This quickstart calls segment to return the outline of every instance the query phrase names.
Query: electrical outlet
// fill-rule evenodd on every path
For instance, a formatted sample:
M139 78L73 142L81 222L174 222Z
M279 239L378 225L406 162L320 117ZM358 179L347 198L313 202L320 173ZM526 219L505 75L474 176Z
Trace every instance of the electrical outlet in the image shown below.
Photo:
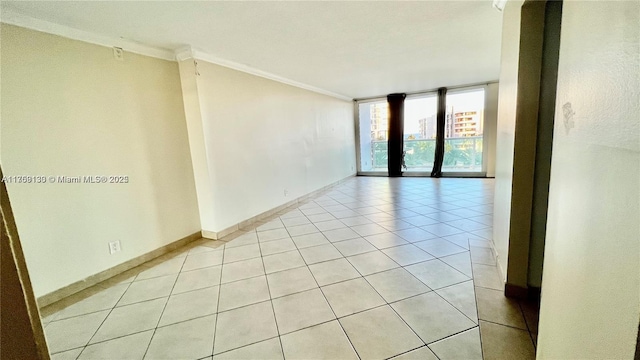
M288 196L288 191L286 188L284 191L284 195L285 197Z
M124 60L123 55L124 57L123 49L118 47L113 47L113 54L115 59L119 61L123 61Z
M109 250L110 254L113 254L121 251L121 245L119 240L111 242L109 242Z

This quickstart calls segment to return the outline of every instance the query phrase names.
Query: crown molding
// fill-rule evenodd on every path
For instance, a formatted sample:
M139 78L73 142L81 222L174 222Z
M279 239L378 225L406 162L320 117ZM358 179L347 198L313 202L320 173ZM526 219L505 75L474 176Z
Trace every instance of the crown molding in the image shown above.
M175 52L175 60L179 62L179 61L183 61L189 59L195 59L195 56L193 51L191 47L186 47L178 49Z
M38 19L21 14L3 5L0 15L0 22L56 35L67 38L81 41L108 47L118 47L129 52L166 60L175 61L175 57L174 52L169 50L146 45L133 41L120 38L100 35L43 20Z
M214 56L203 51L187 47L173 51L144 44L130 40L114 37L101 35L85 31L24 15L3 5L0 15L0 22L8 24L18 26L67 38L108 47L118 47L128 52L171 61L181 61L191 58L201 60L289 85L346 101L352 101L353 98L267 72L239 63Z
M185 47L176 51L175 55L176 61L181 61L189 59L193 59L200 60L236 70L289 85L346 101L352 101L353 98L300 82L293 80L239 63L217 57L200 50L189 47Z

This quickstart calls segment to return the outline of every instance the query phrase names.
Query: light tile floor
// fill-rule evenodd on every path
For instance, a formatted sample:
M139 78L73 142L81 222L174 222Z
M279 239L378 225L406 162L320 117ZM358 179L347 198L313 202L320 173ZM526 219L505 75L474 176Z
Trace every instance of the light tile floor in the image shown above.
M323 195L219 241L201 240L43 309L43 321L53 359L380 359L533 359L537 325L537 307L505 298L491 249L493 181L485 179L452 179L360 177L351 179Z

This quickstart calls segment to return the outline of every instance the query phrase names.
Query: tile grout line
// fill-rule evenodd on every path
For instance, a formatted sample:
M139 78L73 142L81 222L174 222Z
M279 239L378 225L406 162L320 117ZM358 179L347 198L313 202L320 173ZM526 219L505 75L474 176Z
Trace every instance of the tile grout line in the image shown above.
M520 300L517 300L518 306L519 309L522 316L530 338L532 342L532 344L534 348L534 353L535 353L537 348L536 344L533 339L533 336L529 322L527 319L527 318L524 313Z
M213 358L215 345L215 341L217 333L218 333L217 324L220 315L219 311L220 303L220 299L222 291L222 278L224 267L224 259L227 248L226 249L226 242L223 246L223 250L220 268L220 277L218 283L218 290L216 306L216 318L214 324L214 331L211 348L211 358ZM256 235L257 238L257 232Z
M435 293L437 296L443 300L468 319L473 323L476 323L461 311L455 306L445 299L439 294L438 295L437 290L452 286L457 285L457 284L453 284L437 289L433 289L426 284L421 280L417 278L414 274L409 271L403 266L397 263L396 261L389 257L392 261L396 263L399 267L406 271L414 278L419 281L429 289L431 290L424 293L418 294L417 294L413 296L393 302L391 303L397 303L395 302L403 301L409 298L415 297L431 292ZM424 346L427 346L427 343L424 341L422 339L415 331L405 320L402 316L399 315L395 309L378 291L369 281L358 269L354 267L356 270L367 283L378 295L394 312L405 324L417 337L419 339L423 342ZM457 334L461 332L459 332L458 333L450 335L444 338L435 341L440 341L449 337ZM479 321L476 325L479 329ZM376 274L376 273L366 275L368 276ZM470 329L468 329L461 331L462 332L467 331ZM461 272L460 271L450 266L454 269L459 272ZM381 249L377 249L380 251L384 254ZM443 261L440 262L442 262L448 265L448 264ZM477 301L476 303L476 311L477 309ZM354 314L349 315L347 316L355 315L355 312ZM384 271L394 270L392 269L387 270ZM397 354L393 356L397 356L400 354ZM345 259L349 260L349 259L345 257ZM440 259L436 257L435 257L435 259ZM385 272L381 271L377 273ZM463 281L465 282L469 280L467 280ZM474 297L475 295L475 290L474 292ZM437 354L433 353L435 354L437 358ZM470 262L471 264L471 260L470 258ZM429 261L431 260L427 260L425 261ZM369 309L367 310L371 310L373 309ZM465 275L466 277L466 274L462 274ZM472 279L470 280L473 280L473 276ZM350 260L349 263L351 263ZM461 282L459 284L464 282ZM366 237L365 240L366 242Z
M142 280L148 280L157 279L161 277L165 277L174 276L179 277L180 274L190 273L191 272L206 269L217 267L222 265L213 265L186 271L180 271L176 273L169 274L163 275L156 277ZM129 306L160 299L164 298L168 296L159 296L152 298L136 301L118 306L114 306L113 309L120 308L124 308ZM81 314L71 316L60 319L56 319L55 322L80 317L85 315L94 314L98 312L109 310L110 309L101 309L103 310L98 310L86 312ZM177 293L173 293L173 289L171 295L180 295L211 288L220 285L211 285L200 288L193 289ZM228 283L238 282L243 280L237 280ZM133 285L135 282L127 283L129 285ZM159 326L160 327L164 327L167 325ZM108 290L108 288L102 290ZM76 305L74 304L68 306Z
M468 252L470 253L470 249L466 249L445 239L440 237L433 239L421 240L412 242L403 238L404 241L407 241L407 244L404 244L382 248L379 248L366 239L366 237L359 235L358 237L354 238L335 241L327 240L332 244L354 240L362 239L368 242L376 249L347 256L343 255L346 258L377 251L383 252L388 249L401 246L413 245L417 247L422 251L423 251L434 258L402 266L403 267L409 266L428 261L439 260L449 267L467 277L469 276L447 263L440 259ZM434 240L441 240L446 241L455 246L460 247L463 251L442 256L436 256L414 244L419 243L432 241ZM297 245L293 239L293 236L288 238L284 238L266 241L264 242L269 242L273 241L291 239L297 247ZM328 245L329 244L320 244L318 245L309 246L302 248L297 248L298 250ZM300 235L300 236L316 234L322 234L326 239L326 235L321 231L318 232ZM267 255L268 256L289 252L293 249ZM335 260L334 258L330 260L324 260L317 263L320 263ZM368 236L381 235L385 233L379 233L381 234L368 235ZM393 232L387 231L389 233L399 236ZM287 229L286 226L278 229ZM483 265L491 266L491 265L479 263ZM351 229L351 227L347 226L345 228ZM344 228L334 229L335 230L339 230ZM342 253L338 248L338 252Z
M477 323L463 312L456 306L450 302L436 291L440 290L445 289L447 289L446 288L462 284L471 280L473 282L474 288L473 293L474 291L474 299L476 304L475 308L477 316L477 300L475 297L475 279L473 276L473 268L471 259L470 257L470 262L472 274L471 279L466 280L445 286L437 289L433 289L433 290L439 297L457 310L467 318L478 325L479 327L479 317ZM443 261L443 263L444 263L450 266L450 265Z
M455 336L478 328L478 332L479 330L479 324L475 324L477 325L470 328L456 332L445 337L431 342L426 345L429 345L434 344L450 338Z
M402 210L406 210L411 211L410 209L414 207L424 206L439 210L441 212L448 212L445 210L441 210L429 205L428 203L424 204L421 202L416 201L415 204L420 204L418 205L410 204L409 207L405 206L393 206L393 204L397 202L404 197L397 195L404 193L400 191L394 191L383 193L387 196L376 197L375 199L380 199L381 203L376 200L369 204L363 206L353 207L344 204L351 204L358 203L363 198L360 196L352 197L354 196L348 196L346 192L338 189L333 190L337 192L344 195L339 195L335 198L330 195L328 195L334 193L331 191L321 196L327 196L329 199L325 200L325 205L321 205L321 204L313 200L309 200L308 202L298 204L295 208L292 205L289 212L297 210L301 215L301 217L305 217L309 221L310 221L309 217L316 215L326 214L330 216L334 217L334 219L327 219L320 221L312 222L312 221L308 224L297 224L300 225L312 225L317 229L316 223L324 222L329 221L337 221L342 224L346 225L346 228L351 229L352 227L343 222L343 219L351 217L351 216L338 218L331 212L327 210L327 207L338 205L336 204L326 204L330 198L334 202L346 207L354 214L353 216L359 216L363 217L369 221L371 221L371 217L367 217L367 216L360 213L355 209L361 209L367 207L371 207L380 211L377 213L383 213L387 214L391 216L391 218L387 220L379 220L385 222L391 222L404 221L403 219L407 217L403 215L394 216L394 213L398 214L402 214ZM271 239L271 241L280 240L288 240L292 241L299 255L301 249L295 241L294 242L292 237L287 226L283 222L281 216L276 216L272 221L278 218L283 225L285 231L289 234L289 238L277 239ZM312 204L312 203L316 205L311 207L313 208L318 207L325 211L324 212L311 214L308 215L304 213L300 207L308 204ZM487 240L485 241L490 241L490 239L487 239L483 236L478 235L477 233L488 229L477 229L472 232L461 229L449 224L445 221L438 222L445 225L456 227L458 229L464 231L460 234L467 234L471 236L479 237ZM159 322L161 320L165 310L168 305L169 298L173 295L173 291L177 282L177 279L182 272L182 268L177 276L175 280L170 294L166 301L160 317ZM268 243L269 241L262 242L258 239L257 245L259 249L261 261L263 266L263 270L266 278L266 269L264 261L264 257L262 253L262 249L261 244L264 243ZM435 292L441 299L442 297L437 292L437 290L444 289L468 281L469 279L453 284L452 284L436 289L432 289L426 286L431 290L426 292L427 293L431 291ZM380 305L382 306L389 305L389 307L392 303L388 303L372 285L368 281L365 276L362 275L359 270L355 269L361 277L366 279L365 280L384 301L385 301L385 305ZM459 207L453 210L459 209L463 210L470 206L477 207L482 206L486 206L482 202L481 198L479 196L477 201L472 205ZM311 273L317 286L322 292L326 302L328 303L328 301L317 281L317 280L311 271L309 265L306 260L302 258L304 263L307 268ZM450 254L445 256L439 257L434 257L434 259L426 260L425 261L435 260L437 259L444 263L451 268L456 271L461 273L466 276L464 273L445 262L440 259L448 256L457 255L455 254ZM339 249L338 251L342 256L339 258L321 261L317 263L321 263L338 260L339 259L346 259L351 264L349 260ZM478 210L479 215L468 216L462 217L458 220L468 220L475 221L472 219L468 219L471 217L477 217L486 215L485 213L481 213ZM383 252L390 247L384 248L379 248L375 246L376 250L372 250L371 252L379 251L388 257L390 257ZM127 285L127 289L125 289L125 294L131 286L136 282L138 275L135 275L133 281ZM398 236L390 227L382 226L386 231L385 233L389 233L394 234ZM256 223L252 231L258 237L257 225L258 227L260 223ZM473 280L474 289L476 288L475 284L475 280L474 273L472 265L472 275L470 280ZM414 228L420 229L424 231L428 231L412 224L409 225L413 225L406 229L416 229ZM143 301L142 301L124 305L125 306L132 305L138 303L149 301L151 301L154 299L148 299ZM376 190L374 186L370 186L364 190L370 191L374 191ZM220 291L218 294L218 302L217 307L216 314L219 314L219 305ZM528 323L525 317L525 323L527 327L528 331L530 335L532 334ZM276 255L288 252L290 251L281 251L276 253L270 254L268 255ZM310 290L304 290L294 293L285 295L282 297L292 295L306 291ZM439 239L442 239L449 242L448 240L438 236L434 239L429 239L424 241ZM275 317L275 311L273 305L272 301L272 311L274 312L274 319L276 323L277 328L277 320ZM351 186L346 190L358 190L356 186ZM387 271L392 270L393 269L389 269L367 275L368 276ZM521 305L519 302L519 309L524 318L524 313ZM447 336L447 337L443 338L435 341L441 341L451 336L457 335L458 333ZM335 242L329 240L329 243L336 249ZM375 225L381 226L377 220L372 220L375 222L371 223ZM106 340L98 342L95 344L113 340L120 337L115 338ZM222 284L222 275L221 274L218 286L220 287ZM110 310L109 314L107 314L107 318L111 312L118 307L114 306ZM368 242L367 239L358 234L360 236L355 239L363 239ZM154 334L152 336L152 340L155 335L156 330L161 327L157 326L154 330ZM198 289L190 290L183 293L193 292L194 291L201 290L202 289ZM459 310L445 299L443 298L444 301L455 308L459 311ZM321 234L326 240L326 237L322 231L319 231L318 234ZM407 241L409 242L406 245L412 244L410 245L415 245L416 242ZM469 249L465 249L466 252L469 252L469 255L471 255L471 246ZM334 315L335 319L341 319L335 316L335 311L330 307ZM351 280L355 279L349 279L347 280L343 280L335 283L345 282ZM400 301L407 299L407 298L403 298L393 302L394 303ZM405 267L400 265L397 269L401 268L407 271ZM511 326L498 323L494 324L510 327ZM191 271L200 270L208 267L196 269L189 270ZM98 328L98 331L102 325L106 319L106 317ZM355 240L353 239L343 239L342 241ZM413 200L407 197L407 201L411 202ZM232 282L247 280L242 278L241 280L236 280ZM344 316L351 316L361 312L351 314ZM186 255L183 261L183 267L186 260ZM158 277L153 277L143 280L149 280ZM407 266L415 265L421 262L413 264L408 264ZM274 272L273 273L284 271L291 269L282 270ZM364 253L357 254L351 255L353 257ZM348 182L344 185L354 185ZM333 209L334 212L341 211L345 210L337 210ZM222 270L224 264L221 264L221 272L222 274ZM120 301L124 295L124 292L118 301ZM421 293L413 296L418 296L426 293ZM83 348L82 352L88 345L87 343ZM129 334L121 336L123 337L128 336L133 334ZM471 265L477 264L472 261L471 260ZM88 314L76 315L79 316L86 315L92 313L86 313ZM280 340L281 348L283 351L282 345L282 341ZM325 286L331 285L336 283L326 284ZM368 309L361 311L362 312L367 311L372 309ZM207 288L216 287L215 286L204 287ZM295 331L299 331L306 328L302 328ZM462 332L469 331L469 329L461 331ZM92 337L89 341L89 343L94 336L97 330ZM419 213L415 213L424 216L426 215ZM300 236L305 235L309 235L307 234L299 234ZM409 272L412 277L416 276ZM270 297L269 302L274 300ZM223 251L226 251L226 247L225 245ZM477 311L477 300L476 302L476 313ZM395 264L396 260L391 259ZM523 329L513 327L516 329L522 330ZM150 344L149 344L146 351L148 351ZM68 349L69 350L74 350L79 348L75 348L73 349ZM335 230L333 229L325 230L326 231ZM248 260L250 259L244 259L238 261ZM457 246L456 242L452 244ZM216 328L217 326L217 317L216 319ZM193 319L187 319L186 322ZM139 331L142 332L148 331L150 330ZM353 226L361 225L362 224L357 224ZM419 278L418 280L424 284ZM479 324L475 326L479 328ZM215 332L214 334L214 342L215 340ZM346 333L343 327L342 330ZM410 350L408 352L415 350L416 349ZM372 205L377 203L379 205ZM467 243L469 243L468 238L467 239ZM170 324L166 326L173 325L174 324ZM320 324L318 324L311 326L316 326ZM278 328L278 335L280 332ZM453 200L452 203L456 203ZM456 221L455 219L450 221ZM291 225L292 227L297 225ZM402 230L396 230L396 232ZM328 245L327 243L322 245ZM312 246L305 248L311 248ZM214 247L212 250L216 250ZM271 295L269 288L269 294ZM353 349L353 344L351 344L351 345ZM415 349L421 348L421 346ZM293 249L290 250L292 253ZM467 317L466 314L462 313ZM227 241L234 240L231 239ZM226 245L226 240L224 241ZM320 244L316 246L321 246ZM430 253L424 251L428 254ZM496 264L491 264L494 266ZM249 304L249 306L254 304ZM490 320L486 322L491 322ZM408 298L409 298L414 297L412 296ZM244 346L251 345L249 344ZM392 308L394 311L396 310ZM402 317L400 317L403 321ZM280 334L278 337L280 338ZM284 350L283 355L284 357ZM403 192L406 193L406 191ZM475 295L475 289L474 292ZM413 329L409 326L413 330Z
M447 287L455 285L472 280L467 274L463 273L459 270L445 262L440 259L443 258L464 253L466 252L470 252L470 250L466 249L463 251L456 253L438 257L433 255L425 250L418 247L421 251L423 251L434 258L405 265L400 265L383 251L397 246L388 247L384 248L379 248L369 242L365 237L359 236L358 238L348 239L332 242L329 240L330 244L334 245L336 243L340 242L344 242L352 240L362 239L366 241L376 248L370 251L365 252L352 255L346 256L338 249L337 250L341 253L343 258L344 258L351 263L348 258L353 257L360 255L374 252L379 251L383 253L398 265L398 268L402 268L408 271L411 275L415 277L406 267L426 262L435 260L439 260L446 265L452 269L468 278L468 279L439 288L435 289L429 288L433 291L439 290ZM436 239L428 239L430 240L418 241L411 243L400 245L399 246L415 245L415 243L422 242L431 241ZM334 259L326 260L311 264L314 265L324 263L340 259L338 258ZM316 247L329 245L327 244L321 244L303 248L301 249L306 249ZM389 269L385 270L379 271L366 275L368 276L391 270L393 269ZM273 254L269 255L275 255L292 251L295 250L291 250ZM333 284L338 283L350 280L343 280L331 284ZM300 252L300 247L296 249ZM438 238L443 240L448 241L446 239ZM323 286L331 285L330 283ZM323 234L321 231L318 233ZM294 240L294 245L298 246L296 245ZM286 231L286 226L284 228ZM470 264L472 263L470 260ZM425 284L427 287L429 286Z
M396 355L390 356L392 357L385 358L385 360L392 360L401 356L409 353L423 348L427 348L428 350L428 346L426 344L422 344L424 345L408 350ZM434 354L438 360L441 359Z
M144 330L138 330L134 332L127 334L121 335L111 338L94 342L94 343L84 346L80 346L56 352L51 354L52 355L59 354L68 351L80 349L83 349L87 347L94 346L94 345L106 343L111 341L121 339L129 336L136 335L154 330L152 329L148 329ZM186 320L175 323L174 324L182 323L191 320L195 320L193 319L188 319L190 320ZM207 315L205 316L209 316L211 315Z
M390 304L407 299L430 292L443 289L470 281L471 280L465 280L460 282L454 283L441 288L432 289L427 286L430 290L428 291L391 302ZM264 302L269 300L262 300L257 302L240 306L217 312L218 314L223 313L234 310L243 308ZM271 300L279 299L285 297L302 293L313 289L307 289L305 290L298 291L291 293L273 298ZM352 280L357 279L357 277L350 279L342 280L335 282L319 286L320 288L346 282ZM290 270L303 268L309 266L307 265L300 266L267 274L269 275L286 271ZM257 275L245 279L227 283L225 284L229 284L246 280L251 279L255 279L266 275ZM366 276L368 276L382 273L391 270L399 269L402 267L396 267L396 268L384 270L384 271L373 273ZM340 260L341 258L330 260L328 262L336 260ZM189 319L187 320L177 322L178 323L194 319ZM206 288L214 287L218 285L214 285ZM196 289L194 291L203 290L201 289ZM313 265L320 263L310 264ZM211 316L209 315L203 315L206 316ZM314 274L311 272L312 276ZM166 325L161 327L168 326Z
M475 305L476 315L478 319L478 329L479 337L481 348L481 356L483 360L484 360L484 346L481 328L480 327L480 317L478 309L478 302L476 292L476 285L475 281L476 281L474 268L473 265L473 259L470 259L471 264L472 278L473 290ZM470 245L469 239L467 237L467 243Z
M422 339L412 327L407 323L405 319L401 317L393 307L389 303L379 292L360 271L354 266L355 270L359 273L364 280L376 293L383 300L385 304L379 307L386 306L391 309L396 316L408 327L421 342L426 346L426 342ZM431 288L418 279L416 279L425 285L428 289L432 289ZM390 258L394 262L401 268L403 267ZM371 309L363 310L364 311L373 310ZM412 277L414 275L409 272ZM416 296L423 295L421 294L415 295ZM366 276L373 275L374 274L370 274ZM392 268L388 270L393 270ZM393 356L400 355L397 354ZM349 315L350 316L356 313ZM398 300L401 301L403 300Z
M93 334L82 348L81 352L77 355L76 359L79 359L82 354L86 348L87 347L88 347L91 341L95 336L101 327L102 327L109 316L113 311L118 303L124 296L133 283L133 280L127 287L127 288L119 298L118 300L110 310L98 327L96 329ZM137 275L133 278L137 277Z
M141 279L136 278L143 272L141 272L134 277L135 279L131 281L131 285L132 283L139 282L156 279L167 276L174 275L172 274L168 274L153 276L147 278ZM143 270L146 271L163 264L167 261L172 259L182 257L180 256L175 256L158 263ZM133 268L126 271L135 271L138 267L142 267L148 264L146 263ZM221 251L216 248L211 248L211 250L204 251L201 253L207 253L213 251ZM197 268L193 269L184 271L186 273L202 269L202 268ZM209 267L213 267L211 266L202 267L204 268ZM180 273L184 273L181 270ZM196 254L201 254L200 252ZM96 286L98 285L100 284L96 284ZM105 288L105 290L107 289L109 288ZM200 245L203 246L205 245ZM218 265L213 265L216 266Z
M521 328L511 325L504 324L489 320L481 319L478 320L488 323L505 327L516 330L522 331L528 333L530 332L526 329Z
M142 358L144 359L146 356L150 347L157 330L159 324L162 319L162 317L170 299L181 272L184 267L184 265L189 255L187 252L187 255L183 260L182 264L180 268L180 272L177 274L173 284L171 290L168 295L164 305L161 313L156 324L155 328L153 329L153 333L150 339L146 349Z
M469 281L470 280L465 280L465 281L453 284L434 290L433 290L438 296L461 313L468 319L474 323L479 326L479 317L477 320L478 322L475 321L468 316L460 310L453 304L437 292L439 290L446 289L446 288L462 284ZM477 299L476 302L476 307L475 305L476 311L476 316L477 314ZM475 287L474 289L474 299L475 297Z
M226 350L216 354L213 356L218 356L224 354L226 354L230 352L238 350L243 349L250 346L255 345L259 343L264 342L275 339L280 337L281 336L277 335L268 338L252 342L242 346ZM207 359L212 358L212 356L207 356L202 359ZM269 300L264 300L266 301L259 302L262 303L267 301Z
M474 287L488 290L499 291L499 292L505 290L503 289L499 289L491 288L486 286L474 285Z
M309 267L305 258L301 255L302 259L315 282L317 287L322 295L325 301L331 310L335 318L326 323L336 320L344 335L349 342L353 351L360 360L361 358L360 354L357 351L352 341L349 337L341 323L335 311L326 297L315 276ZM294 244L298 250L299 253L300 251L294 241ZM321 324L316 324L312 326L320 325ZM339 251L336 247L336 251L340 252ZM330 244L335 248L332 243ZM303 329L299 329L298 331Z
M361 276L386 304L380 306L378 307L388 306L405 325L410 329L423 344L424 345L413 349L406 352L409 352L424 346L429 346L418 334L406 321L396 310L391 304L422 295L432 292L436 294L439 298L441 296L419 279L417 278L411 273L398 264L401 268L408 272L408 273L419 281L429 289L431 290L423 293L418 294L390 303L381 295L378 291L369 281L365 275L364 277L356 267L356 270ZM368 309L361 311L362 312L372 310L379 307ZM352 316L358 313L354 313L346 316ZM395 355L391 357L394 357L400 355L399 353ZM453 308L460 312L455 306ZM433 354L439 359L436 353ZM435 340L437 341L444 340L443 339ZM366 275L369 276L376 273ZM465 332L470 329L466 329ZM395 262L392 258L391 260ZM388 270L393 270L392 268Z
M267 284L267 288L269 295L269 302L271 306L274 322L276 327L276 331L282 355L285 360L285 355L279 328L274 306L268 278L266 273L266 269L264 263L264 258L262 254L262 247L258 243L258 248L260 253L260 257L264 274L265 282ZM259 242L258 234L256 229L256 236Z

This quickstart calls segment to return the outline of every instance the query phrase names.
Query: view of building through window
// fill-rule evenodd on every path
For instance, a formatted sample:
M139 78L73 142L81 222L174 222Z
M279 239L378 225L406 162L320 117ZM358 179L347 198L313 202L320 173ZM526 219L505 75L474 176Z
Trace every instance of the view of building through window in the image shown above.
M484 109L484 89L477 89L458 92L448 92L446 99L445 147L445 153L443 161L443 172L449 171L458 172L480 172L482 168L483 131Z
M361 171L387 171L388 161L387 145L388 137L388 121L389 115L388 104L386 100L372 103L363 103L359 104L360 160L360 167Z
M443 171L466 172L479 172L482 168L482 143L484 107L484 88L455 92L450 92L446 98L445 139L445 155L443 161ZM434 163L437 122L437 95L432 93L413 96L406 99L404 105L404 162L407 171L431 171ZM389 109L386 101L359 103L360 159L361 171L387 171L388 155L387 149Z
M431 94L407 98L404 106L404 163L407 171L425 171L430 172L433 166L435 151L437 100L437 94Z
M370 105L371 131L371 136L373 140L380 141L384 141L388 140L388 103L376 103Z

